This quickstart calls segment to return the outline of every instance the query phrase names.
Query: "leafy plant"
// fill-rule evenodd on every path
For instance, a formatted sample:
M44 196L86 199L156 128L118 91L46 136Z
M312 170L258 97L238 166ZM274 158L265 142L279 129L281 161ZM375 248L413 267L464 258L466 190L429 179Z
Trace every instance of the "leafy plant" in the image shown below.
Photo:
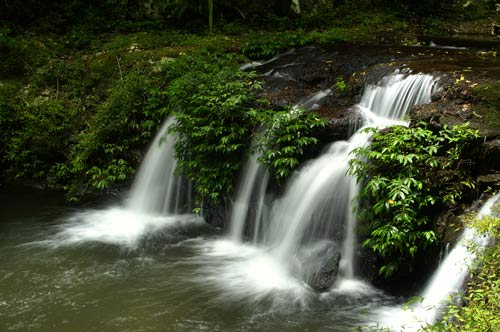
M337 78L337 80L334 86L340 93L344 93L347 87L347 85L343 78Z
M248 149L256 122L254 111L258 103L256 93L260 88L260 84L255 78L255 74L239 71L234 57L217 54L205 54L201 56L191 56L181 60L191 68L168 86L166 92L169 110L177 117L177 123L170 129L179 135L179 140L176 146L176 155L178 162L178 172L183 174L190 180L194 181L198 202L207 202L217 204L232 191L236 174L240 169L244 154ZM183 67L178 64L171 70L177 70Z
M455 204L461 197L462 191L472 188L474 184L462 159L470 146L478 137L477 131L471 129L466 125L444 128L436 133L427 128L426 123L420 123L410 128L396 126L382 132L372 129L367 130L373 134L372 145L354 150L353 154L356 158L351 160L349 172L364 184L358 199L361 204L360 218L369 224L369 237L362 243L384 258L385 263L380 269L380 273L386 276L393 274L403 264L409 264L419 249L433 244L436 240L435 234L429 224L427 209L434 205Z
M107 189L112 185L124 181L134 173L133 165L137 165L137 155L130 152L138 149L142 150L149 141L155 129L164 116L163 107L164 100L155 87L152 78L143 73L132 71L114 82L110 89L108 98L99 105L88 121L88 126L76 137L76 141L69 150L65 161L53 165L51 171L56 181L64 186L69 192L69 197L74 199L84 194L89 189L100 191Z
M282 111L275 111L266 114L267 119L262 123L267 126L259 140L258 148L261 150L262 155L259 159L260 162L270 168L278 180L287 177L299 164L299 158L304 154L304 150L310 145L316 144L318 142L317 138L310 136L314 128L321 127L326 125L326 121L316 113L307 111L301 108L296 109L289 109Z
M68 148L71 133L77 125L75 121L76 110L69 105L65 105L59 100L50 99L46 97L38 97L24 103L24 105L20 106L13 118L17 122L18 126L11 134L6 147L6 153L5 160L10 165L9 173L18 178L37 179L43 179L47 177L47 173L53 163L64 160L64 153Z
M290 48L304 45L311 42L311 38L305 32L298 30L300 31L278 33L274 34L265 34L251 35L241 47L241 52L251 58L266 58L277 54Z
M9 82L0 82L0 169L4 168L4 161L7 151L7 147L15 130L18 125L16 124L17 112L20 103L19 92L20 85Z

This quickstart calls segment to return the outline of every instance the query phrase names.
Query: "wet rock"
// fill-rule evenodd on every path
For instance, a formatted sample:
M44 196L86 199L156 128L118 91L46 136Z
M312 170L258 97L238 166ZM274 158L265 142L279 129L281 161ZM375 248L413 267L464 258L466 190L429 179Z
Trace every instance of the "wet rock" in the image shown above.
M491 190L496 191L500 190L500 172L498 173L489 174L485 175L482 175L477 178L477 187L480 192L484 192L488 190Z
M340 250L334 242L330 241L322 241L303 251L301 258L302 271L304 271L304 278L310 287L317 291L326 291L333 285L337 278L339 270L339 266L341 254Z
M437 217L435 222L436 234L440 242L444 244L447 243L456 243L463 227L463 224L460 218L465 210L466 205L461 205L450 209L445 210L441 213Z
M477 170L484 174L493 172L500 171L500 139L496 139L484 142L478 149L477 154L477 158L478 164L481 169Z
M326 126L319 128L315 131L314 136L319 139L319 141L324 143L328 143L340 140L346 140L352 135L355 130L355 128L359 128L361 125L362 117L353 109L349 109L341 111L336 111L334 116L330 113L330 117L327 117L328 121ZM319 112L322 116L325 109L320 109Z
M324 89L333 88L333 96L326 101L326 105L331 108L336 109L340 107L346 108L353 105L367 79L375 82L377 77L382 76L395 69L395 65L387 63L394 60L394 56L383 47L363 46L340 42L334 45L309 46L286 52L255 68L264 82L264 91L263 96L269 99L272 107L280 107L288 105L294 105L308 96ZM337 91L333 87L338 80L342 80L347 83L347 89L343 91ZM406 55L402 54L397 57L406 59Z
M226 204L222 203L218 205L210 205L206 204L202 212L202 216L207 223L213 226L218 227L224 227L228 215Z

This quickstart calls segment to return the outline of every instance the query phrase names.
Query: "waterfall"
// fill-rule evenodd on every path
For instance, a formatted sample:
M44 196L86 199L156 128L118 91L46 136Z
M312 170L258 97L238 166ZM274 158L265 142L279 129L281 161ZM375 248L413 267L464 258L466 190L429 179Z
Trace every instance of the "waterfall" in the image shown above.
M442 310L450 300L451 297L460 293L466 284L469 273L469 269L477 258L477 253L483 250L489 244L489 237L486 235L480 235L472 228L466 228L461 235L456 245L450 252L431 278L421 295L422 301L414 306L405 309L395 308L386 308L381 311L377 320L383 326L389 327L396 331L403 329L410 332L417 331L422 327L434 323L439 319ZM490 215L499 215L493 210L493 206L500 200L500 193L486 201L478 213L477 218L479 218ZM470 250L472 245L475 249Z
M307 271L303 271L304 262L311 259L311 252L317 251L320 245L331 243L332 238L341 252L341 273L344 278L354 278L355 227L356 217L353 211L353 202L358 192L358 186L355 179L347 175L351 152L356 148L368 144L371 135L360 129L346 141L335 142L321 156L305 165L291 177L283 196L273 201L269 213L258 217L266 219L259 223L261 231L253 236L254 241L268 248L273 256L293 271L297 269L299 274L306 275ZM355 108L361 114L363 128L367 126L376 126L380 128L395 124L406 124L399 120L413 106L429 102L437 81L433 76L422 74L406 74L396 73L386 77L377 84L367 86L360 102ZM233 240L240 237L245 228L244 221L249 205L244 205L241 212L233 212L231 231ZM241 188L249 188L251 183L257 178L256 169L249 167L244 175ZM240 192L239 197L250 197L250 188ZM313 106L317 97L322 98L327 94L323 92L311 98Z
M301 246L325 238L338 237L339 231L343 233L341 269L345 277L350 278L354 276L353 266L355 241L354 230L356 217L353 212L353 201L358 193L356 180L347 175L349 164L350 154L355 148L369 144L370 135L359 129L348 141L334 142L322 156L305 166L292 178L285 195L274 206L269 223L269 229L264 242L275 250L276 254L285 261L291 261L292 255L296 255ZM429 75L419 74L413 75L395 74L385 77L378 85L369 85L365 90L361 101L356 107L362 116L364 126L376 126L380 128L401 123L398 119L405 115L413 106L429 102L436 79Z
M322 90L317 93L316 93L301 100L295 105L291 108L294 109L299 108L299 107L303 108L307 110L315 110L319 108L320 107L320 103L323 99L332 94L332 90L330 89L325 89L327 90Z
M175 117L169 117L164 123L154 139L141 164L131 190L129 198L127 202L127 207L132 210L145 213L165 215L166 214L176 214L188 211L192 206L191 189L189 184L183 179L175 174L177 162L174 156L177 136L167 133L169 127L175 123Z
M233 204L230 217L230 238L234 241L241 242L243 238L246 224L253 228L254 238L258 237L265 207L264 204L265 193L269 177L267 170L257 160L259 156L257 153L253 153L245 165L241 176L242 180L238 186L236 198Z
M245 225L248 225L253 241L257 242L261 234L262 227L265 217L263 214L267 212L267 207L265 204L266 189L269 181L269 174L266 168L258 162L259 154L253 152L248 159L243 168L230 215L229 230L230 238L237 243L243 240L245 229ZM318 109L320 101L332 93L331 89L326 89L305 98L301 100L291 108L295 110L300 107L309 110Z
M90 241L120 245L132 249L137 248L143 239L150 235L166 230L173 234L179 230L192 225L198 226L203 224L202 218L187 214L180 214L190 212L192 208L192 189L189 183L175 174L176 164L174 149L177 137L168 133L168 128L175 123L175 118L169 117L164 123L149 148L141 165L132 187L130 194L123 207L116 206L105 209L82 211L69 218L69 222L56 237L55 245L81 243Z

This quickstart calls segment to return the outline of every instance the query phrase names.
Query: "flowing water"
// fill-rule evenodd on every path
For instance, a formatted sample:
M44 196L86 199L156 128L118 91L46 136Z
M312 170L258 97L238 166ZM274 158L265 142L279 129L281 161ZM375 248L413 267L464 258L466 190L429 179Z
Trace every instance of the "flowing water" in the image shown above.
M478 253L486 247L491 239L486 235L481 235L471 228L465 228L456 245L441 264L421 294L421 301L414 305L407 306L403 309L399 307L384 308L379 312L379 316L376 320L383 326L389 327L397 331L401 330L403 331L416 332L422 327L436 322L439 318L442 310L449 301L453 301L453 296L459 296L463 291L469 275L469 268L473 265ZM493 207L500 199L499 193L488 200L478 212L477 218L497 214Z
M16 194L6 187L1 196L0 251L0 331L48 331L53 332L104 331L298 331L345 331L350 327L364 324L366 309L390 303L384 295L367 287L358 289L354 284L347 284L332 292L319 295L309 289L298 279L284 271L264 249L225 240L217 231L196 220L186 222L168 218L151 220L140 218L150 226L145 228L123 227L121 222L106 226L114 231L102 230L98 224L107 222L96 218L94 224L84 222L88 219L75 221L75 211L65 208L61 202L50 203L46 193L32 198L33 192ZM8 206L8 199L21 201L30 206L30 213L26 212L25 206ZM83 223L79 233L75 231L75 223ZM91 210L86 217L96 216L98 210ZM128 217L119 210L117 219ZM86 212L76 211L76 216Z
M175 145L177 141L177 137L168 133L169 127L175 123L175 118L169 117L162 126L142 162L131 191L130 196L127 202L127 206L130 210L152 214L177 214L192 210L192 190L189 183L178 176L174 174L178 162L173 158Z
M362 129L367 126L376 126L380 128L390 125L405 123L399 120L414 106L429 102L433 91L436 87L436 79L430 75L417 74L411 75L399 73L385 77L379 84L367 86L359 104L355 106L363 120L362 127L347 141L335 142L318 158L305 165L291 178L284 195L269 204L269 214L259 215L259 219L246 218L244 213L233 213L231 222L231 239L243 239L245 229L254 231L252 238L254 243L267 248L282 268L304 276L308 275L311 266L316 266L322 262L315 263L315 252L320 253L333 243L329 240L334 239L337 247L341 247L342 256L341 267L342 276L350 280L354 279L355 251L354 229L356 217L353 212L353 202L358 190L356 180L347 175L351 153L355 148L367 145L371 136ZM260 183L256 177L258 166L253 158L247 166L248 171L243 173L240 190L236 200L238 206L246 206L245 210L251 205L249 200L256 184ZM321 92L307 99L316 102L326 95L326 92Z
M267 174L258 167L253 156L242 176L231 217L231 227L229 236L205 224L199 216L184 213L190 205L190 186L174 175L173 145L176 139L170 135L163 139L163 133L175 120L170 119L152 144L125 205L102 209L67 210L61 202L49 203L49 196L32 197L23 193L17 195L7 188L0 188L2 211L7 211L0 224L0 331L287 331L349 331L378 322L386 323L383 313L395 312L395 300L356 278L354 229L356 219L352 211L352 199L357 191L357 185L346 173L351 149L368 144L369 134L359 130L347 141L334 143L318 158L311 161L294 174L283 195L273 199L266 196ZM360 103L355 106L364 119L364 126L385 126L399 122L411 106L429 101L437 79L428 75L393 74L376 85L367 87ZM331 289L322 293L314 292L306 282L307 263L324 244L335 242L342 252L342 276ZM9 204L13 200L23 201L22 207ZM34 212L27 213L23 206L29 205ZM154 191L158 182L165 191Z

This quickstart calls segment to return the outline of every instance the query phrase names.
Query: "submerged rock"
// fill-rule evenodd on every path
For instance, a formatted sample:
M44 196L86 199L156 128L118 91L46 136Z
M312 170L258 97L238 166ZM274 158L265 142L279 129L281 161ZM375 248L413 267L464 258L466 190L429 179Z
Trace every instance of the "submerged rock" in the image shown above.
M317 291L327 291L334 283L338 276L341 253L339 249L335 243L331 241L322 241L303 251L302 256L300 260L302 265L302 271L304 271L304 279L310 287Z

